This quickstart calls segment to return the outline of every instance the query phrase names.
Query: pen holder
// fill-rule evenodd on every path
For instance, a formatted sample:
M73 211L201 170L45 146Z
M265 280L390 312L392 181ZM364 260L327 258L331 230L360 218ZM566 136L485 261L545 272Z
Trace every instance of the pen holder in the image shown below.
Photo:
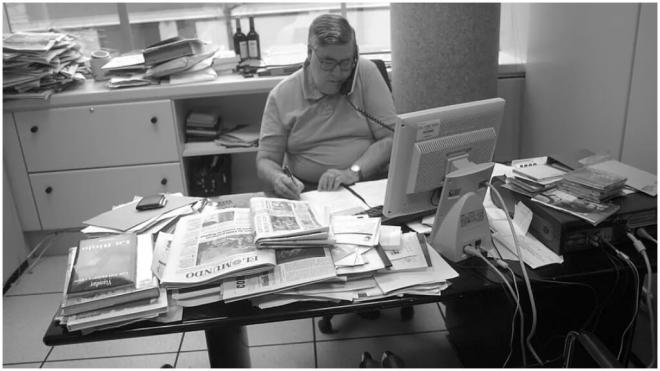
M96 50L91 53L90 65L94 79L97 81L105 81L109 79L101 67L110 61L111 57L110 53L105 50Z

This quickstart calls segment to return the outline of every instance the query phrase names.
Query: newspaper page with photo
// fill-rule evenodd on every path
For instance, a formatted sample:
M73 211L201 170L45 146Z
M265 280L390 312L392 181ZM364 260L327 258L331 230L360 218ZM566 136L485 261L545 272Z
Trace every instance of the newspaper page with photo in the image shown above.
M242 276L223 280L222 286L223 290L222 295L223 301L230 302L257 296L317 282L324 280L336 278L335 268L329 248L321 247L311 248L270 250L275 251L277 262L275 268L271 271L249 276Z
M228 208L210 212L183 217L178 223L170 247L169 256L161 280L162 285L169 288L188 287L223 279L231 276L248 274L272 270L276 263L276 259L274 251L267 249L257 249L254 242L254 230L251 225L250 210L246 208Z
M255 232L255 241L258 247L301 247L294 244L277 244L277 241L288 240L286 241L304 240L304 246L332 245L332 241L328 240L329 225L320 219L318 213L307 201L298 201L276 198L255 197L250 200L250 207L253 217L253 224Z

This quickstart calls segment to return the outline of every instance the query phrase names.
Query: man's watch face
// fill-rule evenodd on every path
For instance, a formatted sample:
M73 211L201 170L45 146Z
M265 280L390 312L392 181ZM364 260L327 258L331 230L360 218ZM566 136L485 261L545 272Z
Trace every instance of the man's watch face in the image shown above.
M350 171L355 174L359 178L357 179L361 179L361 173L359 165L355 165L355 164L350 167Z

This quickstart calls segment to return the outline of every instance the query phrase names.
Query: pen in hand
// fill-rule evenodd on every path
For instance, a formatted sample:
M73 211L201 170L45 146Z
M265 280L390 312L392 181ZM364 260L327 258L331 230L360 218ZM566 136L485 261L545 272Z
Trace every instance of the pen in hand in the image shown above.
M304 189L304 185L298 180L295 178L290 170L286 165L283 169L283 171L289 178L293 184L297 187L298 193L302 191Z

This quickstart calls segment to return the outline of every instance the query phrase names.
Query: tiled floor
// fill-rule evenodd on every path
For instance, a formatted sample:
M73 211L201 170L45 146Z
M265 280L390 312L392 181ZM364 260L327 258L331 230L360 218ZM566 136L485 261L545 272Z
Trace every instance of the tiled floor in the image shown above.
M42 337L61 299L66 257L62 255L44 256L31 273L25 273L3 297L3 367L10 368L156 368L166 364L179 368L208 368L209 364L203 331L120 340L51 347L43 344ZM382 311L378 320L363 319L354 314L335 316L332 321L337 334L321 334L316 325L318 318L249 326L247 330L252 366L256 368L357 368L362 352L368 351L376 358L384 351L390 350L401 356L409 367L455 368L462 367L446 337L447 333L440 304L428 304L415 307L413 320L402 322L397 309Z

